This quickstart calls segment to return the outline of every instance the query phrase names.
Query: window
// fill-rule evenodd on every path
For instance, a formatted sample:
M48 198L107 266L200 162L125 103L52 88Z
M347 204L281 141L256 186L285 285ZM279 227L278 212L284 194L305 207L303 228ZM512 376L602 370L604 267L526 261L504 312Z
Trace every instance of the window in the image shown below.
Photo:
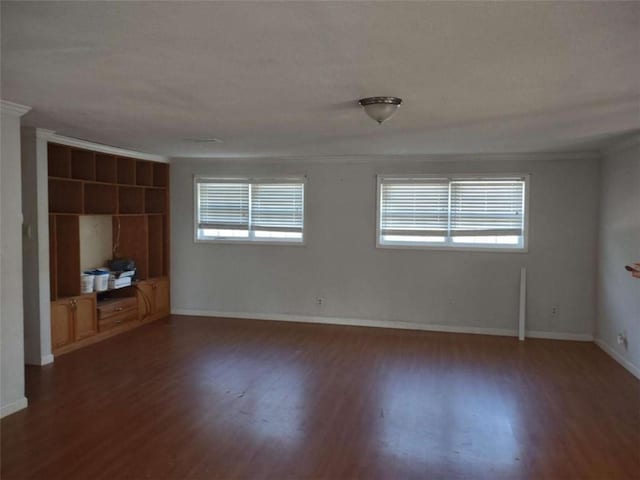
M303 178L252 179L248 178L213 178L195 177L195 224L196 228L195 237L196 241L217 241L302 243L304 239L304 188L305 182Z
M441 177L430 177L412 176L406 177L378 176L378 240L378 246L403 246L452 248L526 250L526 196L528 176L473 177L469 176Z

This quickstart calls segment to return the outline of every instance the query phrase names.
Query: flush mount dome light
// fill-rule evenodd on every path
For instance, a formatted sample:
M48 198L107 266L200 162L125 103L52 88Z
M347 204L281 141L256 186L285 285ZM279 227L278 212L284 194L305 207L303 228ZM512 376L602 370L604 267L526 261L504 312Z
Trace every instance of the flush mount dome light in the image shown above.
M402 102L402 98L392 97L369 97L358 100L358 102L364 109L366 114L371 118L380 124L392 116L396 111Z

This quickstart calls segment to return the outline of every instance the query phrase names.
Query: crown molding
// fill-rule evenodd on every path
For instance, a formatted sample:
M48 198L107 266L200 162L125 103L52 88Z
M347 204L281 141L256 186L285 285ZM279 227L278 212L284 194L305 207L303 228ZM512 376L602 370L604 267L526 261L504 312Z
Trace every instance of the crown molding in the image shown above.
M48 140L54 136L56 131L44 129L39 128L35 128L36 137L39 138Z
M608 155L626 150L640 145L640 133L636 133L602 150L603 155Z
M15 116L20 117L27 113L27 112L31 110L31 107L19 104L4 100L0 100L0 112Z
M21 126L21 136L25 137L29 137L35 134L36 138L41 139L48 140L55 132L52 130L43 129L34 127L26 126Z
M51 142L79 148L92 150L97 152L129 157L139 159L165 163L169 163L170 159L164 156L136 151L78 139L59 135L50 130L36 129L42 132L46 139Z
M426 162L464 162L487 161L530 161L587 160L600 159L601 153L597 151L577 151L575 152L536 152L524 153L520 152L508 153L430 154L420 154L384 155L380 154L344 155L254 156L240 157L171 157L171 161L189 162L225 163L258 162L269 164L294 163L298 164L303 163L343 163L355 164L362 163L385 163L392 161L421 163Z

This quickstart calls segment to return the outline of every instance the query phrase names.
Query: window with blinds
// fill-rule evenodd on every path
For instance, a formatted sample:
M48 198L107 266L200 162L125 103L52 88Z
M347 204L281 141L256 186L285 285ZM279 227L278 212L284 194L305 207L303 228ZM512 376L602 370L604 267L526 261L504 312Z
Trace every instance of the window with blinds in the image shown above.
M302 243L304 238L304 178L253 179L247 178L211 178L195 177L195 215L196 241L241 241Z
M528 180L526 176L464 177L404 177L378 176L378 246L415 246L453 248L462 247L483 249L487 248L519 250L526 250L526 196Z

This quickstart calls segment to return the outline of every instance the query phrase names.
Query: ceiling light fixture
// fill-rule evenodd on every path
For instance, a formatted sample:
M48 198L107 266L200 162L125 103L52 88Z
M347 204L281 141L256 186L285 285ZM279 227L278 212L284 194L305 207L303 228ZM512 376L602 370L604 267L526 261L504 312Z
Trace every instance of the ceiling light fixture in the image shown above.
M381 124L395 113L402 102L402 98L392 97L369 97L358 100L358 102L364 109L366 114L371 118Z

